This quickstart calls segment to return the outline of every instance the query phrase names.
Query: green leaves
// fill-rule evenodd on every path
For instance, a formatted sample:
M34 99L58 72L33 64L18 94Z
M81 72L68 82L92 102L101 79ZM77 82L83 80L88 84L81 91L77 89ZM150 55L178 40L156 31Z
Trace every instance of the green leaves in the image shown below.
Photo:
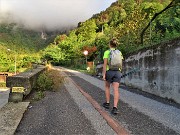
M142 11L147 13L147 16L151 18L152 18L153 15L158 12L162 10L164 7L161 3L153 2L145 2L141 4Z
M88 20L79 23L77 28L71 31L70 31L68 35L58 35L55 39L52 45L56 45L53 51L46 52L47 56L53 61L59 61L55 58L61 59L55 55L59 55L58 52L61 52L64 56L62 60L72 60L80 58L84 58L82 51L84 46L91 47L95 45L97 49L96 56L101 59L104 51L108 48L108 43L111 38L117 38L120 43L119 49L125 54L150 45L160 43L158 42L169 40L179 36L180 25L180 21L179 17L180 13L179 6L179 0L165 0L161 1L157 0L122 0L118 0L118 2L113 3L110 7L98 14L94 15ZM142 46L141 42L143 38L144 43Z
M62 61L65 60L66 56L67 58L66 52L62 50L62 49L55 45L51 45L47 47L44 51L43 58L49 61L51 61L55 63L59 63L62 59Z
M14 23L10 24L0 24L0 71L4 72L5 71L14 72L15 56L16 55L17 72L18 70L19 72L21 68L31 68L31 62L35 62L39 61L39 56L38 51L47 46L46 41L42 39L40 33L38 32L27 30L19 27L15 24ZM7 50L10 49L10 51Z
M81 27L80 26L77 30L78 35L77 33L78 39L80 42L87 41L91 41L95 39L96 35L96 31L97 27L94 19L90 19L92 20L88 20L80 25Z

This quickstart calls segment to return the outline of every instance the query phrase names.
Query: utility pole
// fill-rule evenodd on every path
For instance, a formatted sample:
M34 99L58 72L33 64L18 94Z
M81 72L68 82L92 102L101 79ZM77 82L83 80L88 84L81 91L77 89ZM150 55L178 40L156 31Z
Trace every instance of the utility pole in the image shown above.
M17 60L16 51L15 53L15 76L16 74L16 58Z

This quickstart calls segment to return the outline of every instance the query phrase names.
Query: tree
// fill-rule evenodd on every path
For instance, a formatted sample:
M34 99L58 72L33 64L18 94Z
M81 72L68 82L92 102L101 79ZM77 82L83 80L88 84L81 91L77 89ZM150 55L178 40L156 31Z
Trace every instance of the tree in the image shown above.
M154 14L154 15L148 24L142 31L140 36L141 38L141 44L143 44L143 37L145 32L153 21L154 19L155 21L155 18L170 8L177 6L179 6L180 5L180 1L178 0L172 0L164 9L159 12Z
M47 47L44 51L43 58L47 60L48 61L52 62L53 63L60 63L60 62L65 60L66 58L66 52L62 51L62 49L55 45L51 45Z
M96 35L96 31L97 27L94 19L89 20L85 21L87 22L81 23L81 28L80 26L77 30L78 40L81 42L90 40L88 41L90 41L95 39Z

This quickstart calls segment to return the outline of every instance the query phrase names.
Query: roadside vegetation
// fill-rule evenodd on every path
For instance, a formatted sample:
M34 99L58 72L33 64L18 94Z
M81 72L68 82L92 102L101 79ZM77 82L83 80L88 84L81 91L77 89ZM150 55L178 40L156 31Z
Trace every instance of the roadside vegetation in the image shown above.
M79 22L76 28L67 32L62 32L58 35L52 32L46 33L46 38L42 38L42 33L24 29L23 27L20 27L15 24L0 24L0 72L10 72L14 73L16 68L16 72L24 72L32 69L34 64L51 64L57 66L59 65L80 71L88 74L95 75L95 65L102 61L104 51L108 48L108 43L110 39L115 38L118 40L119 44L118 49L122 52L124 56L132 52L137 51L140 49L152 46L175 39L180 38L180 0L119 0L115 2L108 8L106 10L94 15L89 19L83 22ZM35 88L31 98L33 100L41 100L45 95L46 91L58 91L64 80L64 77L56 70L50 69L39 76L37 80L37 87ZM90 69L86 63L93 62L93 67ZM85 50L89 52L86 57L83 53ZM4 87L6 83L1 83L0 87Z
M43 33L25 29L22 27L18 26L15 24L9 24L1 23L0 26L0 72L15 72L15 63L16 61L16 66L17 72L23 72L32 68L32 63L40 63L42 62L41 57L42 55L41 50L45 48L51 41L52 43L54 39L56 35L57 34L50 33L46 33L46 39L42 39L41 34Z
M180 4L179 0L119 0L115 2L108 8L106 10L94 15L89 19L84 22L79 22L77 28L74 29L68 32L68 34L59 34L54 38L52 37L45 40L40 37L40 33L24 30L21 28L17 28L15 24L0 24L0 71L7 72L14 72L15 55L16 57L17 64L17 69L19 72L24 71L31 67L32 63L40 63L44 60L55 65L59 65L79 69L86 70L86 58L82 52L86 50L89 52L87 56L87 61L92 61L95 63L101 62L103 55L104 51L108 48L108 43L111 38L115 38L119 41L119 45L118 49L122 50L123 55L136 51L140 49L160 43L175 39L180 37ZM7 50L10 48L10 51Z
M90 19L83 22L79 22L78 27L75 29L70 31L69 34L64 34L58 35L55 39L43 52L43 58L49 61L55 65L62 65L84 70L86 59L82 51L86 50L89 52L87 56L87 61L93 61L96 63L102 61L103 53L108 47L108 43L111 38L116 38L119 42L119 46L118 48L122 51L123 55L136 51L140 49L160 43L175 39L180 37L180 2L177 0L143 0L145 1L137 0L119 0L111 5L110 7L98 14L93 15Z
M59 91L61 86L62 86L64 81L64 77L61 73L60 71L50 68L48 70L41 74L39 76L37 79L36 86L32 91L30 95L28 96L26 100L35 101L41 100L41 99L45 97L47 91L53 92L57 92Z

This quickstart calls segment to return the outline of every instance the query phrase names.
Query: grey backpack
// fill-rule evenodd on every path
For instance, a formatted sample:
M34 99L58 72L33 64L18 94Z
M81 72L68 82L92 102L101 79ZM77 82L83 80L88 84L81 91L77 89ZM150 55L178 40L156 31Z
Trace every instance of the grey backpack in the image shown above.
M110 54L109 67L110 70L117 70L122 69L122 59L121 52L118 50L110 50Z

